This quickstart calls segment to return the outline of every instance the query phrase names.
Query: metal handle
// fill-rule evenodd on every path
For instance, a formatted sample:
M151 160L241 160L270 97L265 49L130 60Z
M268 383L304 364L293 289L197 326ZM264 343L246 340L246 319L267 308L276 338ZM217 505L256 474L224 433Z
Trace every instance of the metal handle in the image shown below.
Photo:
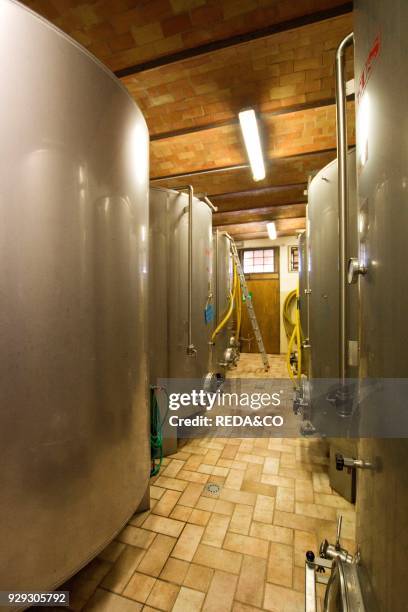
M175 190L180 192L187 191L189 199L188 206L188 292L188 336L186 352L188 356L195 356L197 352L192 340L192 306L193 284L193 268L192 264L193 256L193 199L194 193L192 184L180 187L176 187Z
M342 471L345 467L349 468L368 469L373 469L373 464L372 462L360 459L356 459L351 457L344 457L341 453L337 453L335 457L336 465L336 471Z
M341 514L338 518L336 532L336 542L335 546L338 550L340 547L340 542L342 523L342 516Z
M367 268L359 262L358 258L351 257L348 262L348 284L354 284L357 282L359 275L365 275L367 272Z
M336 103L337 137L338 179L339 223L339 256L340 278L340 376L343 385L346 381L347 353L347 332L346 307L347 297L346 293L347 285L346 265L348 208L348 188L347 155L348 148L347 137L346 96L345 69L345 53L347 48L354 43L354 35L351 33L342 40L336 51Z
M338 518L336 532L336 540L334 545L330 544L326 538L321 542L319 551L320 555L320 558L329 560L340 559L345 563L352 563L353 557L346 549L341 547L340 542L341 531L342 525L342 514Z

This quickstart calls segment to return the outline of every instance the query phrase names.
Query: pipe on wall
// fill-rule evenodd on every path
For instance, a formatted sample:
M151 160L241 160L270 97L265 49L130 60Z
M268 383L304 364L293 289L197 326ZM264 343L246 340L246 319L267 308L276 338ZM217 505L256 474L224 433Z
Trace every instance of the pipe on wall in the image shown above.
M197 351L192 340L192 305L193 283L193 268L192 264L193 252L193 199L194 193L192 185L188 185L174 188L175 191L182 192L187 191L189 200L188 201L188 292L188 335L186 351L187 355L191 356L195 356Z
M219 272L218 268L219 264L219 231L216 227L215 234L215 297L216 295L215 304L215 325L217 326L219 322L219 307L218 303L219 293Z
M340 282L339 326L340 344L339 374L343 386L346 382L347 354L347 264L346 257L348 225L348 182L347 159L348 146L347 138L346 94L345 71L345 54L348 47L354 44L354 34L350 32L341 42L337 48L335 64L336 80L336 106L337 140L338 178L339 222L339 260Z
M218 209L210 200L207 196L204 196L202 199L202 201L206 203L213 212L217 212L218 210Z

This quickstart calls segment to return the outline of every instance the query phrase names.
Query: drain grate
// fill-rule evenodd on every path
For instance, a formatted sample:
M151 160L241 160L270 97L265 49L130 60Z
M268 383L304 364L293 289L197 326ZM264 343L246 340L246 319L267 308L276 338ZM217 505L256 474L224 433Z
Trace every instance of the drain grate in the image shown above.
M209 483L206 485L206 489L210 494L214 495L218 495L220 491L220 486L217 484L213 483Z

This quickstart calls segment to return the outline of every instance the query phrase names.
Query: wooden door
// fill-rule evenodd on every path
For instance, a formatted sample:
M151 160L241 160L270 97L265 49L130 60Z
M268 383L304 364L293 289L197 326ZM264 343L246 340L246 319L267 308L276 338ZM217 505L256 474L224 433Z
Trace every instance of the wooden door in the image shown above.
M267 273L247 274L246 278L249 292L252 294L252 300L259 327L263 338L265 349L268 354L280 354L280 287L279 274L275 272L273 273ZM249 352L254 353L258 352L258 348L252 327L248 317L246 305L242 304L242 322L240 335L241 347L241 352ZM278 265L274 269L279 269ZM278 255L276 258L278 264Z

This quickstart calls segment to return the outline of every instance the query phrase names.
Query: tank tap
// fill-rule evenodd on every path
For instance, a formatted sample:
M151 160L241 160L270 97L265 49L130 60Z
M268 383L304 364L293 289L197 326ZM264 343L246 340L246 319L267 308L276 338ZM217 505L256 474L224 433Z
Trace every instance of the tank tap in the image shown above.
M348 262L347 274L348 280L348 284L353 284L357 283L359 275L365 275L367 272L367 267L361 263L358 258L351 257Z
M351 563L353 560L353 556L345 549L341 547L340 542L340 538L342 523L342 516L339 516L337 526L336 541L334 545L329 543L327 539L324 539L321 543L319 551L319 555L323 558L332 560L336 558L340 558L343 562L347 563Z
M336 470L343 471L344 467L350 468L367 469L373 469L373 465L371 462L360 459L356 459L348 457L344 457L341 453L336 453L335 459L336 463Z

